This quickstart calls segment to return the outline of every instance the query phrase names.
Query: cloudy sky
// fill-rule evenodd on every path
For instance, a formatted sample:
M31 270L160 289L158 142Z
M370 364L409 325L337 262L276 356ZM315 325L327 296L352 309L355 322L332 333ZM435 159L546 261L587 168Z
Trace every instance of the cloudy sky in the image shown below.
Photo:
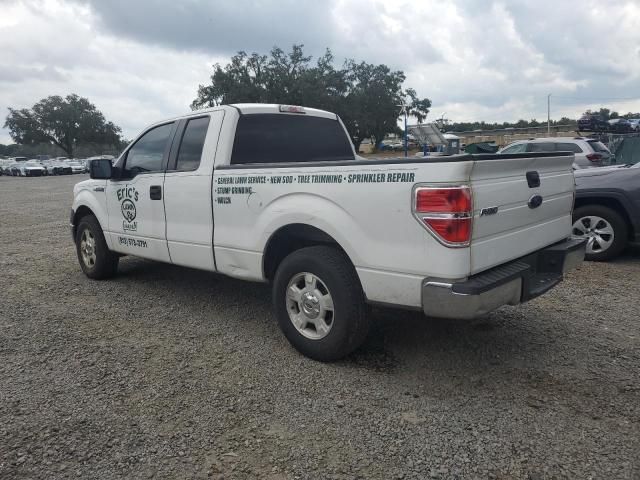
M454 121L512 121L521 118L546 118L546 94L552 93L552 118L575 117L587 108L609 106L624 112L640 110L640 0L233 0L0 0L0 127L9 107L29 107L46 95L75 93L90 98L129 138L148 123L188 111L199 84L208 82L212 63L224 63L238 50L266 53L276 44L287 50L293 43L303 43L307 52L316 56L330 47L338 60L352 58L373 63L383 63L407 73L407 84L433 101L431 118L443 115ZM0 143L10 143L8 132L0 128Z

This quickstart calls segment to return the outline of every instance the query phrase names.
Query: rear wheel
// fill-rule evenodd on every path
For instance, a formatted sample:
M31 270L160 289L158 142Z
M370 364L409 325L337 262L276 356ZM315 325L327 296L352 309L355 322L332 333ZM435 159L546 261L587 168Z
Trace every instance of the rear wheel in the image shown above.
M108 249L103 232L95 216L91 215L87 215L81 219L77 229L76 238L76 247L78 259L81 267L86 276L93 279L104 279L109 278L115 275L117 271L119 256Z
M325 246L315 246L301 249L292 253L284 259L278 268L273 283L273 302L278 323L289 342L299 351L306 356L319 361L333 361L346 356L362 344L368 332L368 312L360 282L354 267L344 253L334 248Z
M573 216L573 226L572 233L576 238L587 238L587 244L585 258L591 261L606 261L620 254L627 244L628 234L627 225L623 217L611 208L599 205L588 205L575 209Z

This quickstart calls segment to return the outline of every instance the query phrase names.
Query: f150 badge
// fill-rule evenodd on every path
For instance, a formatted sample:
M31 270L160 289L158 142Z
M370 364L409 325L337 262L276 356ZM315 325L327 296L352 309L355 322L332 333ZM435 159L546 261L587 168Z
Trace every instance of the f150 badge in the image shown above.
M126 186L117 190L117 197L119 202L121 202L121 211L124 218L123 225L123 231L128 231L133 232L137 231L137 222L135 221L137 213L136 205L139 195L134 186Z
M492 206L494 207L489 207L481 209L480 215L481 217L484 216L493 215L497 213L499 208L498 206Z

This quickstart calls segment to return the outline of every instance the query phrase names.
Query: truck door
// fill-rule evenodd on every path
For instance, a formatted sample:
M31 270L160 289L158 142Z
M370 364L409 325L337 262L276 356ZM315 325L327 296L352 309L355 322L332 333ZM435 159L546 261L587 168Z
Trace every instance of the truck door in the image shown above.
M112 249L118 252L125 253L166 262L170 261L166 239L166 226L164 204L164 176L171 144L176 128L176 121L150 128L127 151L119 166L121 170L120 178L108 181L106 189L108 215Z
M193 268L215 271L214 255L212 246L213 230L212 197L211 193L214 162L219 134L225 112L221 110L189 118L180 122L172 148L165 178L165 193L164 197L167 226L166 231L168 247L172 263Z

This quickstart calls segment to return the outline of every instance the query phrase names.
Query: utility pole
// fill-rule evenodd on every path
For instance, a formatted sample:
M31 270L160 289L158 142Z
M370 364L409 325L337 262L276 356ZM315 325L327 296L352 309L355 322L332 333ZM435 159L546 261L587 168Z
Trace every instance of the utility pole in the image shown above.
M405 105L404 112L404 128L405 132L404 139L404 156L408 158L408 137L407 116L407 112L406 107Z
M404 114L404 156L408 158L408 137L407 114L407 107L405 102L403 98L402 100L402 104L396 106L401 107L401 114Z
M548 130L547 132L549 137L550 135L550 103L551 93L549 93L547 98L548 122Z

